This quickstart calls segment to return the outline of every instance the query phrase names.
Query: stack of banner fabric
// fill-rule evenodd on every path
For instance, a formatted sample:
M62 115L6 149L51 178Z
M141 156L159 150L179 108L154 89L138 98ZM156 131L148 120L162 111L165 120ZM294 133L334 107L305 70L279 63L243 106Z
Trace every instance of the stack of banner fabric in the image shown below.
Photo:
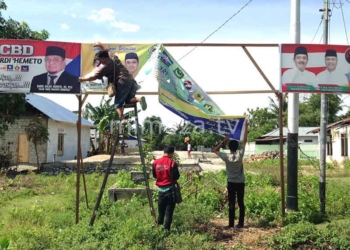
M147 62L144 64L136 78L138 83L144 85L153 85L158 84L159 102L165 107L185 120L199 127L217 134L225 135L229 135L231 139L238 140L242 140L244 133L246 116L233 116L225 115L221 109L217 105L185 71L174 59L166 49L160 44L154 46Z

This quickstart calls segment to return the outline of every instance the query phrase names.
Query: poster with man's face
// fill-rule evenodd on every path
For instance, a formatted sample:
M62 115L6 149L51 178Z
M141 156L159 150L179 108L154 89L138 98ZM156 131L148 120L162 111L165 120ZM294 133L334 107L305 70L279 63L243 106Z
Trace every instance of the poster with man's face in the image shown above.
M281 44L281 92L314 93L350 93L350 46L328 45L300 44Z
M54 42L46 41L20 40L1 40L0 44L0 92L13 93L41 93L76 94L80 93L80 84L78 80L81 68L80 61L81 44L76 43Z
M129 72L135 79L142 68L149 58L150 57L151 49L155 44L102 44L109 49L110 58L117 54L118 57ZM99 60L93 60L95 55L100 48L99 47L95 47L93 43L90 44L82 44L82 72L84 76L94 74L94 72L98 70L98 67L101 67ZM84 83L82 86L82 93L106 93L106 88L108 84L106 78L102 79L99 79L92 82ZM142 88L142 84L138 84Z

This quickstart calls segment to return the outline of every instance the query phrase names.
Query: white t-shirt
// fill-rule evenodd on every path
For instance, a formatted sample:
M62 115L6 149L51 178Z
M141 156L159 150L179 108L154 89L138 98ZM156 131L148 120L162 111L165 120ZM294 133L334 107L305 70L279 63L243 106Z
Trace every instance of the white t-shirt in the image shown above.
M191 144L188 144L187 149L189 152L191 149Z
M315 74L309 71L305 70L303 72L298 69L294 68L292 69L286 70L282 76L282 84L291 83L301 83L314 86L316 87L317 85L317 79Z
M345 74L340 71L329 72L328 70L324 70L317 75L317 79L319 84L334 84L342 86L349 86L349 83L347 78Z

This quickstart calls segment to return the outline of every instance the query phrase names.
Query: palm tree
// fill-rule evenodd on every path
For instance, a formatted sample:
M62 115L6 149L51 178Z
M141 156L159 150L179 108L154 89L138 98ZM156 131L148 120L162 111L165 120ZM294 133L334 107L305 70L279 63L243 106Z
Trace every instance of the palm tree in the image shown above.
M274 98L268 97L270 100L269 109L270 111L274 116L276 120L276 127L279 127L279 100L278 100L275 102ZM287 123L288 114L287 116L288 107L288 100L287 102L288 97L285 93L282 97L282 98L283 105L282 103L283 110L283 125L284 127Z
M102 96L99 106L93 106L89 103L87 103L85 108L87 115L87 117L93 121L94 125L96 125L98 130L100 134L100 139L99 143L100 151L104 152L106 147L106 151L109 152L112 144L111 139L113 135L110 130L110 126L111 122L114 122L114 126L119 126L119 117L115 109L113 104L111 104L112 98L105 100L105 96ZM134 111L131 111L124 114L126 120L127 120L135 116ZM128 131L125 127L131 125L129 121L127 125L123 125L125 133Z

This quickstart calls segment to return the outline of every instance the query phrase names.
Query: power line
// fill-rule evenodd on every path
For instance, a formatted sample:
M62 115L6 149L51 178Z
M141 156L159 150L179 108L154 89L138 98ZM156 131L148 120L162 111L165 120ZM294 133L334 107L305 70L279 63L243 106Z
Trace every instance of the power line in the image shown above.
M238 14L253 1L251 0L250 0L242 7L228 19L220 26L213 32L204 39L201 43L201 44L205 42L208 39L214 34L218 31L225 25L234 17ZM197 48L197 46L195 46L195 47L183 56L177 61L179 61L185 57Z
M342 15L344 27L347 41L348 46L349 44L349 43L347 31L345 19L342 6L343 5L341 1L340 0L340 5L341 3L340 7Z
M312 44L318 32L320 27L323 22L323 20L322 18L319 24L315 34L314 35L313 39L312 40L311 42Z

